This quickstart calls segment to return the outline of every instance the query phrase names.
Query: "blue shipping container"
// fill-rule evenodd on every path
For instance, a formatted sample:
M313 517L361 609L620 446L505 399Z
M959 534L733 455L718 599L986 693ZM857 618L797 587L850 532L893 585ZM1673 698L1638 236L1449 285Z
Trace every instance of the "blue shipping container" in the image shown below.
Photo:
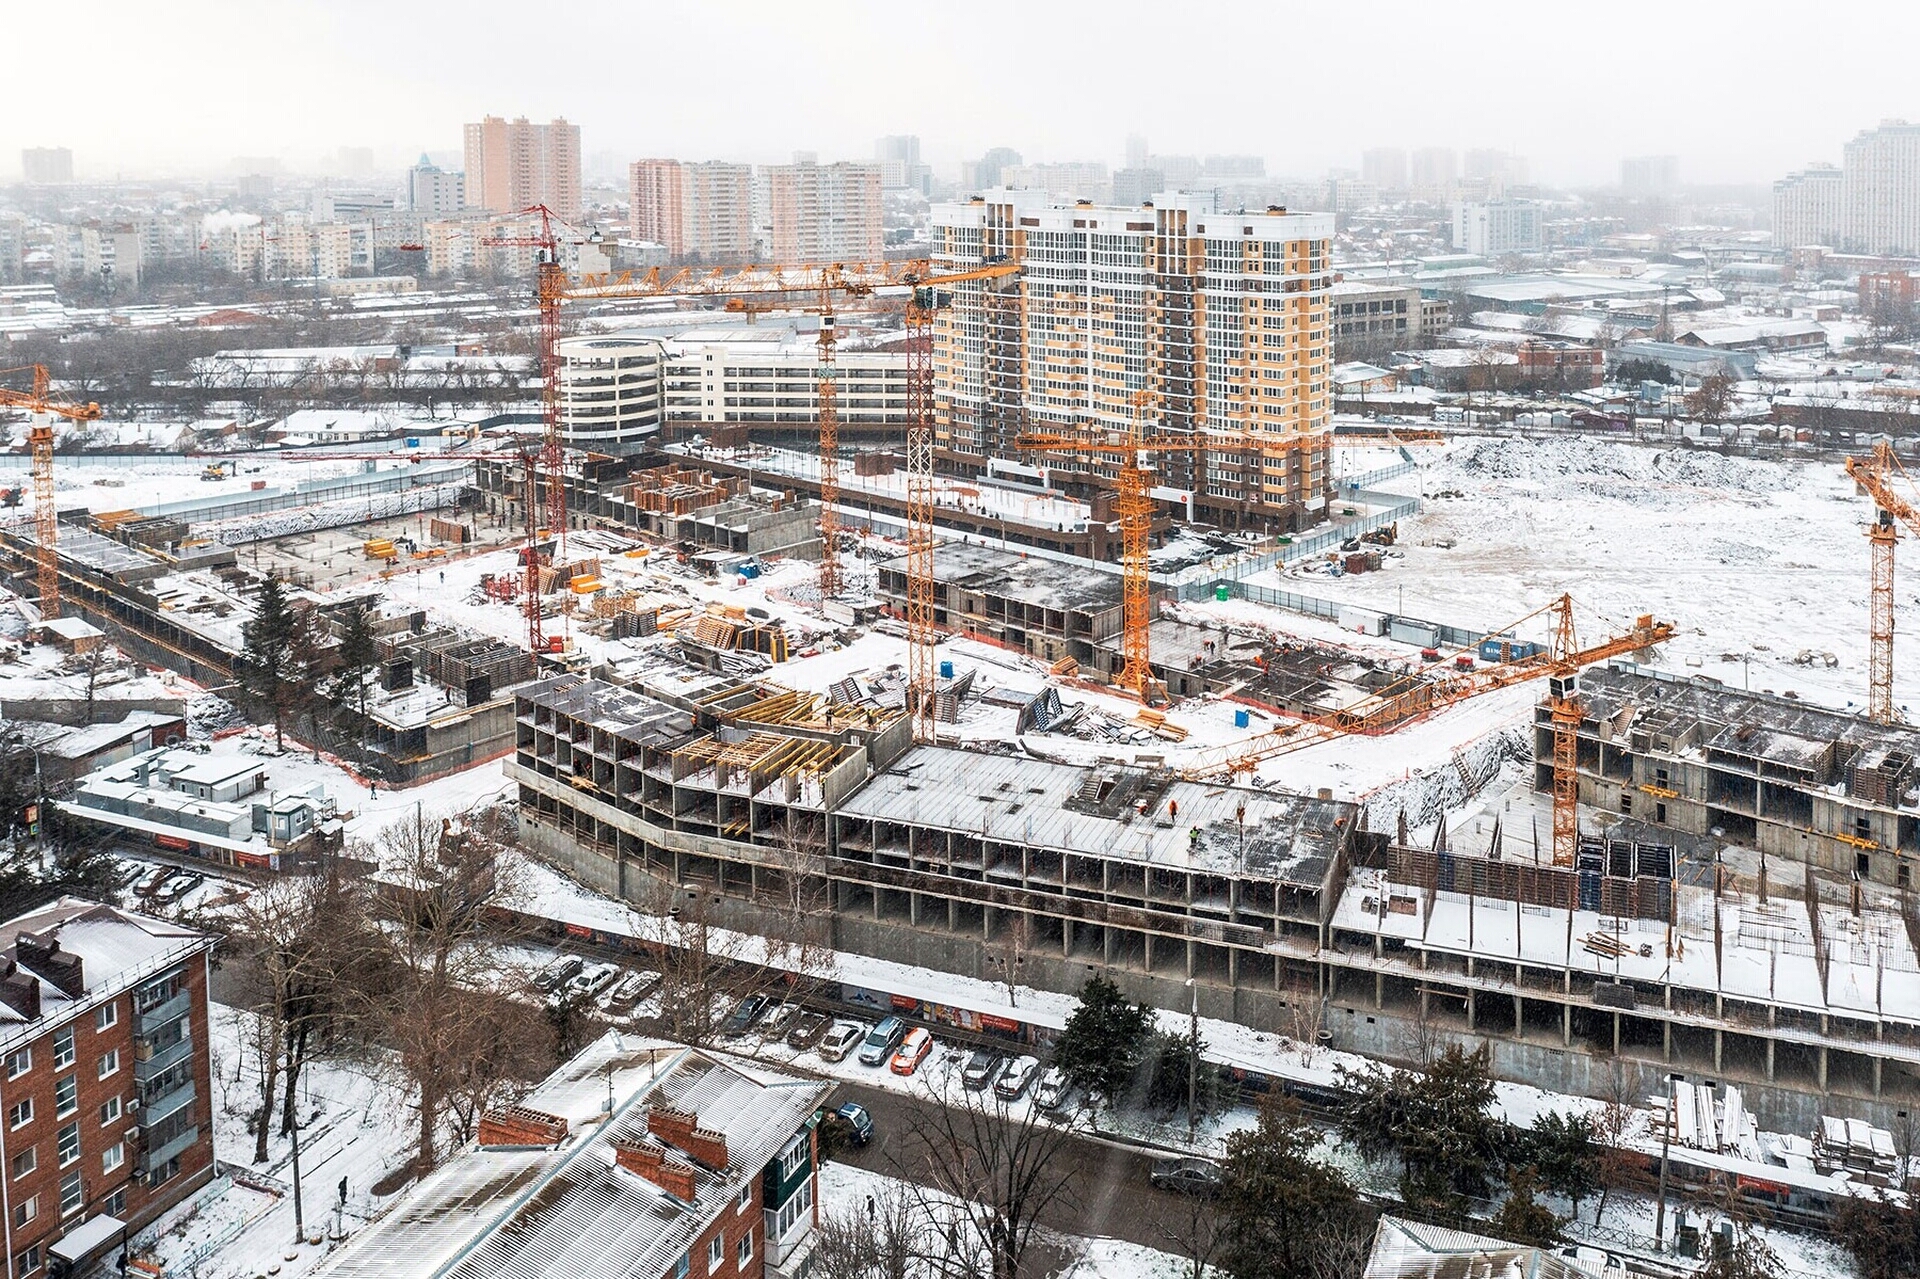
M1543 652L1543 645L1529 641L1520 641L1511 638L1491 637L1482 640L1478 646L1478 656L1481 661L1492 663L1506 663L1531 657Z

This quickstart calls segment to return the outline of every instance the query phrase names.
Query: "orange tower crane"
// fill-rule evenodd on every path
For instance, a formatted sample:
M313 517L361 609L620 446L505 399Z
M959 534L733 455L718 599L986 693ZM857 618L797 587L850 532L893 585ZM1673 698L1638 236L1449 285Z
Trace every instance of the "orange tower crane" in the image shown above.
M1911 482L1888 441L1878 442L1870 458L1849 457L1845 468L1858 487L1876 502L1876 518L1868 530L1870 549L1869 676L1868 715L1874 722L1885 724L1895 722L1892 689L1894 622L1894 561L1900 523L1920 534L1920 512L1894 489L1893 478L1896 473Z
M54 439L52 420L56 416L77 422L96 420L103 415L98 403L75 404L59 403L49 400L50 376L44 365L32 365L32 392L24 393L0 389L0 406L25 408L30 414L28 438L31 454L31 478L34 492L35 552L38 574L39 608L43 620L59 616L60 598L57 549L58 528L53 479Z
M962 283L1006 278L1020 272L1018 264L1007 259L967 270L937 275L923 269L911 275L912 291L905 310L908 356L908 421L906 446L907 520L907 626L909 642L908 703L915 741L928 742L934 740L935 680L934 648L936 643L934 557L934 427L932 325L936 313L950 303L951 296L941 290Z

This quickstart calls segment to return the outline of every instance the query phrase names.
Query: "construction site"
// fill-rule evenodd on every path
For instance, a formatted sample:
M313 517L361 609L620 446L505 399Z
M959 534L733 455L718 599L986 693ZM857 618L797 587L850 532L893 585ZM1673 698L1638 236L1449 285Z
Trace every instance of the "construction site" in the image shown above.
M1559 1093L1645 1095L1674 1073L1741 1088L1746 1111L1779 1128L1810 1129L1823 1114L1887 1125L1920 1095L1920 932L1909 865L1920 852L1920 739L1899 710L1920 688L1893 666L1895 533L1920 526L1891 448L1840 465L1776 463L1596 498L1587 475L1618 461L1501 436L1403 441L1360 420L1344 439L1324 395L1328 217L1040 208L1021 194L951 209L932 257L878 263L569 275L557 222L534 244L545 394L537 426L311 459L338 474L284 484L304 463L266 457L267 477L193 503L59 489L48 424L27 517L0 531L19 592L45 618L77 613L146 660L210 688L231 688L255 595L271 573L334 641L353 609L373 615L379 662L353 700L357 740L326 743L392 787L497 766L515 786L525 842L578 884L647 912L694 886L725 927L934 970L1067 992L1106 972L1133 998L1393 1061L1431 1040L1492 1044L1501 1075ZM556 401L567 314L618 298L784 310L817 320L816 442L805 450L729 430L607 457L569 440ZM896 318L909 391L896 445L841 456L835 406L836 318L871 309ZM1090 237L1106 217L1141 254L1136 280L1075 310L1058 296L1053 236ZM1757 540L1783 512L1811 529L1778 572L1737 572L1700 530L1648 513L1716 501L1721 538ZM45 381L5 397L41 425L98 411L56 401ZM1209 270L1229 254L1248 288L1208 313ZM1826 609L1797 593L1843 577L1859 588ZM1665 574L1617 562L1637 538ZM1237 372L1208 354L1234 331ZM1113 342L1065 338L1084 319Z

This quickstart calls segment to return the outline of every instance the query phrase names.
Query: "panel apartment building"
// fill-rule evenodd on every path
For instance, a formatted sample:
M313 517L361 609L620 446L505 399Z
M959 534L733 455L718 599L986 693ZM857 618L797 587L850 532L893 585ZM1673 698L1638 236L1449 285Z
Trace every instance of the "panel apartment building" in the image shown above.
M824 165L809 161L767 168L771 235L770 256L775 263L794 264L878 261L883 253L883 227L880 165L870 163L840 162Z
M753 179L751 165L717 161L690 163L669 159L644 159L630 164L629 176L633 231L637 237L664 245L673 261L730 264L752 260L754 247L752 209Z
M1162 486L1193 491L1198 518L1225 525L1292 526L1324 506L1329 479L1327 433L1331 415L1330 248L1334 217L1324 214L1214 212L1199 198L1174 196L1155 208L1052 203L1042 192L1002 189L932 210L935 271L952 272L1011 258L1024 268L1018 276L957 284L933 331L937 444L964 463L1016 457L1015 438L1030 428L1124 428L1132 421L1138 392L1151 395L1152 430L1174 434L1209 432L1246 440L1254 447L1154 454ZM1115 464L1110 456L1074 460L1053 454L1048 465L1107 476Z
M1774 244L1785 249L1820 243L1849 252L1888 255L1920 255L1920 125L1893 119L1872 130L1863 131L1845 146L1841 166L1816 165L1777 181L1774 188Z
M74 898L64 898L0 925L8 944L0 954L0 1095L7 1112L0 1134L0 1165L5 1167L5 1279L22 1279L51 1272L80 1273L118 1249L124 1231L135 1231L206 1184L213 1175L207 976L214 938L190 929Z
M578 220L583 205L579 128L560 117L547 124L533 124L523 117L511 121L491 116L465 126L465 198L467 207L509 214L543 203L566 221Z

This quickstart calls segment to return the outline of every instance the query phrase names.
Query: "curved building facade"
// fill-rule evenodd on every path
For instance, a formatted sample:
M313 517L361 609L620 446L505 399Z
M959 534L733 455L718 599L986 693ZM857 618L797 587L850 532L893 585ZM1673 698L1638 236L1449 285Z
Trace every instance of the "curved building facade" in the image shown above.
M665 349L659 342L647 338L598 336L563 340L559 345L559 412L566 444L598 453L617 455L640 451L660 429L664 416Z

